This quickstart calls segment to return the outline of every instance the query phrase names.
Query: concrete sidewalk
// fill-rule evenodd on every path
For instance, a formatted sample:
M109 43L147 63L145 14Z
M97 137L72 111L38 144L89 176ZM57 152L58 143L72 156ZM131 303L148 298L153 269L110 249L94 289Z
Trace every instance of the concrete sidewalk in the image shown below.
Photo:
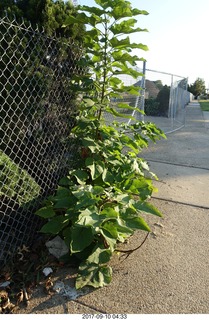
M163 140L152 146L142 155L149 162L151 169L158 175L159 181L155 183L159 189L159 193L154 195L152 201L164 214L163 218L148 216L146 218L152 228L152 232L142 247L133 253L125 260L115 256L111 262L113 269L113 280L109 286L95 291L90 292L71 301L59 295L47 296L36 291L28 309L20 313L59 313L102 313L159 314L185 313L192 314L209 313L209 194L209 129L198 104L194 102L187 107L186 123L185 128L168 135L167 140ZM75 270L62 269L53 280L61 280L66 284L72 284ZM142 242L146 234L142 232L136 232L127 244L122 249L136 248Z

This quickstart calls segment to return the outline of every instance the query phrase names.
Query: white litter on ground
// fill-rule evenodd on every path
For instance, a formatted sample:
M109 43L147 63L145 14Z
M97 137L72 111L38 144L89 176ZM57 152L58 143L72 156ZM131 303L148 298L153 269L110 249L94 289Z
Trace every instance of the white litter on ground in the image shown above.
M48 267L47 267L42 270L43 274L47 277L49 274L53 273L53 272L52 268Z
M58 236L55 237L55 238L47 242L46 243L46 247L47 247L49 252L58 259L63 256L69 252L69 249L63 240Z
M70 285L65 285L62 281L57 281L53 287L53 290L59 294L60 294L66 297L71 300L74 300L80 296L84 295L88 293L89 293L90 289L86 288L79 290L77 290L73 287L68 286Z

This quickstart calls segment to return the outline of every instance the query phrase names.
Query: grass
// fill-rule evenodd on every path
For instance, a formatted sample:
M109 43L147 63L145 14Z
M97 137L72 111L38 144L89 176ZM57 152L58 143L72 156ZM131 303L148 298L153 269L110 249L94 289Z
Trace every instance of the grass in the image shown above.
M203 111L209 111L209 100L205 101L207 100L200 100L200 102L199 100L200 106L202 110Z

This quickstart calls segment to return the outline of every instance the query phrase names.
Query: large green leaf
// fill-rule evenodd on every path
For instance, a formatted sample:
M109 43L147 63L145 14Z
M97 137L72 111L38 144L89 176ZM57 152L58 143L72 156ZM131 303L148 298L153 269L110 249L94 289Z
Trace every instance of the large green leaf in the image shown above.
M41 228L40 232L50 234L56 235L57 234L65 227L69 224L69 220L68 217L62 216L62 215L60 216L56 216L54 217Z
M83 146L87 147L93 152L94 152L98 149L98 145L95 141L94 139L87 137L86 137L82 139L82 142Z
M82 170L76 170L72 173L73 175L76 179L78 183L82 185L82 184L86 184L86 180L88 179L88 175L86 171Z
M92 193L95 195L100 195L104 193L104 188L98 185L95 185L92 190Z
M86 11L90 13L91 13L95 14L93 16L95 17L95 15L98 16L102 16L106 11L97 7L91 6L93 7L90 7L85 5L81 7L81 9Z
M117 51L113 52L113 56L115 61L124 62L128 62L132 65L136 65L137 64L132 62L134 62L142 60L137 56L136 55L132 55L126 52L124 54L123 50L115 50Z
M87 158L85 162L86 166L90 169L92 179L94 180L98 178L103 172L104 168L104 163L102 161L98 160L96 161L92 158Z
M82 226L82 225L86 227L95 227L93 228L99 227L101 223L103 218L98 214L97 210L98 209L94 206L91 207L86 209L82 211L81 212L76 223Z
M155 215L161 217L162 217L162 213L153 205L151 203L138 201L133 204L134 208L135 208L140 211L143 212Z
M72 253L80 252L90 245L92 242L94 238L94 235L91 227L87 227L76 224L71 228L71 239L70 248Z
M121 142L125 145L130 148L136 153L140 152L139 151L139 149L137 143L131 138L126 135L123 135L121 138Z
M107 203L106 206L104 204L104 209L102 210L100 214L103 215L105 215L106 218L110 219L114 218L113 219L118 217L119 216L119 212L117 212L114 208L110 207L109 208L109 203Z
M125 220L125 222L126 226L132 229L139 229L144 230L149 232L150 230L150 228L146 222L143 218L139 217L130 218L130 220L127 216Z
M129 191L134 194L139 195L142 200L146 200L152 193L154 189L154 188L152 185L152 181L147 179L143 177L136 179L126 180L125 184L124 185L125 190Z
M55 203L54 208L59 209L65 208L66 209L74 205L75 203L75 199L72 195L64 198L57 199L57 201Z
M114 175L110 172L109 171L107 168L104 168L102 175L102 180L106 183L111 185L114 181Z
M64 238L64 240L65 242L68 247L69 248L70 248L71 236L71 226L66 228L65 228L62 233Z
M118 241L120 241L122 242L131 235L133 234L133 230L127 225L120 220L119 222L118 220L112 221L106 221L102 226L103 235L105 236L105 240L109 243L109 238L112 238ZM109 244L112 245L112 243Z
M106 110L107 112L117 117L125 118L127 119L136 120L133 116L124 114L122 112L122 114L118 112L113 108L108 108L107 106Z
M107 249L106 250L102 244L97 244L94 248L92 254L87 258L88 263L92 263L103 264L107 263L110 259L112 254L111 250Z
M77 278L76 281L76 289L80 289L85 286L91 286L95 288L103 287L103 286L107 285L111 282L112 276L112 271L111 267L107 266L101 266L95 263L91 263L85 262L80 265Z
M42 207L44 208L40 208L37 212L36 210L35 214L43 218L47 218L45 219L53 217L55 215L55 211L54 211L53 207Z
M142 29L138 27L139 28L133 28L137 22L137 20L135 19L130 19L123 21L120 23L114 24L110 29L113 33L114 35L121 34L119 33L127 34L144 31L149 31L146 29Z
M127 37L121 40L119 40L115 37L113 37L110 41L111 44L113 48L120 49L125 49L127 50L128 48L137 49L141 49L147 51L148 49L148 47L147 46L140 43L141 44L132 43L131 44L130 39L131 38Z

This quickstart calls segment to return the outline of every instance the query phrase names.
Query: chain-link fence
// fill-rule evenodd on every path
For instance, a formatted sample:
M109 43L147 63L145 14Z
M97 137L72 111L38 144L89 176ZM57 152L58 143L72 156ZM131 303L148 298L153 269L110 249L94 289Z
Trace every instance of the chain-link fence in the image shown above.
M192 94L187 91L187 78L153 70L146 69L146 64L144 63L143 69L135 68L144 75L139 77L137 80L126 76L121 77L125 85L132 85L137 88L140 95L136 96L129 93L123 94L123 96L119 99L112 100L112 105L118 113L120 113L122 117L115 117L119 121L125 121L129 123L135 121L127 117L132 116L137 120L142 120L146 122L153 122L166 133L173 132L180 129L185 123L185 108L192 98ZM120 103L125 103L131 108L123 109L119 108ZM107 120L112 121L112 117L107 114ZM144 115L137 110L139 109L145 111Z
M153 122L159 127L166 133L170 133L180 129L185 125L185 108L188 103L192 100L192 94L187 91L187 78L163 72L152 70L146 69L145 94L145 100L144 107L145 115L144 120Z
M68 136L75 122L75 95L70 89L70 79L73 74L82 72L77 63L82 53L81 47L62 38L50 38L38 30L33 30L30 26L26 27L24 23L18 25L16 21L10 21L6 17L0 20L0 138L0 264L4 263L8 256L16 250L18 246L31 243L41 223L34 214L40 200L54 190L60 178L64 176L71 165L76 150L73 141L69 141Z
M141 120L142 113L139 112L138 109L143 109L143 99L144 95L143 84L144 80L143 73L143 69L135 66L134 70L142 74L136 78L126 75L118 75L118 78L122 81L125 86L132 86L135 88L132 90L130 89L126 92L121 94L119 98L112 98L111 102L111 106L114 111L114 115L106 112L105 117L107 123L112 123L113 120L120 122L130 123L137 120ZM136 93L140 94L137 97Z

